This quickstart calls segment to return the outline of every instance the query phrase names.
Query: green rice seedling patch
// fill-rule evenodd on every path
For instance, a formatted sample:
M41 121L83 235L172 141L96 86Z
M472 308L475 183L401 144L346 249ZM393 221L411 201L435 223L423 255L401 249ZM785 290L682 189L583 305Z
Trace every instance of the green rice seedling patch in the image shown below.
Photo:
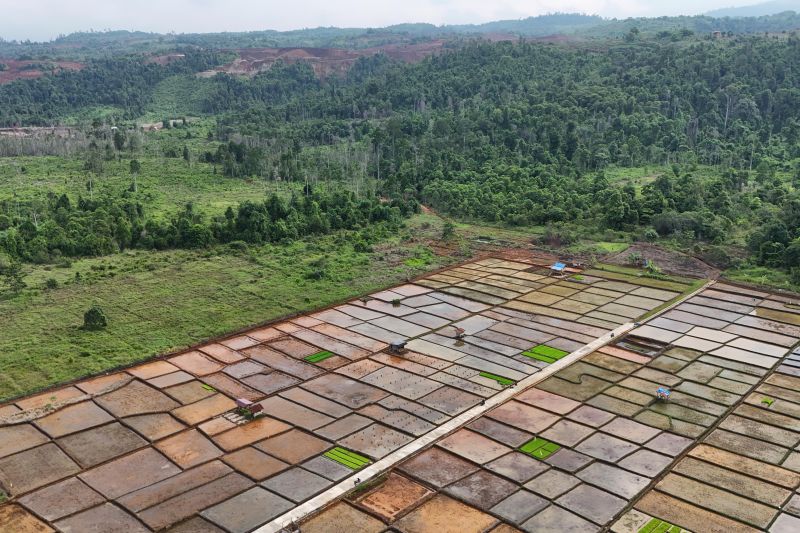
M520 451L540 460L543 460L550 456L561 448L559 445L542 438L538 437L522 445L519 449Z
M524 356L550 364L568 355L568 352L551 347L544 344L540 344L522 353Z
M679 527L664 521L657 518L653 518L646 524L638 530L638 533L680 533L685 530Z
M506 386L510 386L516 383L514 380L500 376L492 374L488 372L480 372L479 376L490 379L495 381L501 385Z
M326 457L353 470L359 470L371 462L369 459L356 453L341 447L335 447L322 454Z
M317 363L336 355L329 351L321 351L314 354L308 356L303 359L306 361L312 363Z

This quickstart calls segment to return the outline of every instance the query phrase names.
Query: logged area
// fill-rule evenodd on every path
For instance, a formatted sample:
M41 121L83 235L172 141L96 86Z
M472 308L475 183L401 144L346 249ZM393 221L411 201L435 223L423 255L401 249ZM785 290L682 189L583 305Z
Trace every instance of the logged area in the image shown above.
M383 46L360 49L304 48L251 48L231 50L238 56L231 63L197 74L202 77L211 77L218 73L253 76L270 69L278 62L289 64L301 62L310 65L317 77L324 78L329 76L346 74L360 58L365 58L381 54L389 58L410 63L419 61L442 50L445 44L442 39L419 44L391 44Z
M0 84L7 83L20 79L31 79L40 77L46 74L52 74L64 70L79 70L86 65L73 61L52 61L48 60L43 62L32 60L17 60L0 57L0 65L4 65L0 70Z

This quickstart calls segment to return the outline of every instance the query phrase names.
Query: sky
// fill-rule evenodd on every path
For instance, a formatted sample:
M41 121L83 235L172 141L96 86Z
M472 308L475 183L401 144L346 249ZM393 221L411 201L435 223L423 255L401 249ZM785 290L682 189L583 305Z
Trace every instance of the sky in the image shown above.
M0 37L9 40L25 40L46 41L63 34L79 31L116 29L182 33L263 30L267 29L286 30L327 26L350 27L379 27L406 22L424 22L438 24L479 23L503 19L515 19L555 12L579 12L617 18L687 14L692 15L723 7L750 5L762 0L347 0L0 0Z

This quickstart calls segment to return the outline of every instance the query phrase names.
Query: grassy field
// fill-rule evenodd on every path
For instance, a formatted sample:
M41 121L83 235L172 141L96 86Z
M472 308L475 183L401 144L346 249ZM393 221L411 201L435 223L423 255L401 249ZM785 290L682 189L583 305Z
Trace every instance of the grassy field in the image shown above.
M441 233L441 221L436 216L420 215L409 221L407 230L376 245L374 253L355 253L345 237L335 235L285 246L265 246L234 255L223 249L201 252L131 252L103 258L77 261L69 268L35 267L24 279L29 287L20 296L0 302L0 320L3 331L0 340L0 399L32 392L45 387L127 364L275 318L320 307L399 282L455 260L431 254L423 243ZM80 329L84 312L94 304L102 306L110 324L105 331L91 332ZM306 274L317 269L326 271L323 279L311 280ZM59 288L46 290L43 283L51 277L59 282Z
M189 116L195 116L203 113L202 101L210 96L210 90L213 86L212 80L205 78L198 78L191 76L177 75L159 82L155 88L151 102L147 105L143 119L157 121L167 117Z
M789 273L773 268L758 266L748 266L739 268L732 268L723 272L724 277L733 281L758 285L772 289L778 289L791 292L800 293L800 286L793 281Z
M642 186L652 182L660 175L667 172L671 172L670 169L655 166L651 167L608 167L603 171L609 183L614 184L624 185L628 183L633 184L636 188L640 190Z
M214 125L211 119L191 119L188 127L167 129L146 133L141 148L134 153L124 150L113 159L103 161L103 172L94 176L85 169L85 157L34 156L20 157L0 157L0 202L8 202L13 206L15 202L45 201L47 194L68 194L74 202L79 195L88 197L106 194L118 196L131 187L135 177L130 173L130 160L135 159L141 164L141 170L135 178L138 193L137 198L145 207L147 215L157 217L171 217L189 202L194 204L195 210L210 215L218 215L246 200L259 201L274 192L286 196L302 189L302 183L279 181L258 177L238 178L225 177L218 165L198 162L202 152L216 152L220 142L208 140L207 135ZM319 182L316 189L339 188L347 185L340 182ZM190 162L181 158L184 146L190 150ZM87 184L91 178L93 189L90 193ZM165 157L170 151L179 157Z
M229 206L235 206L243 200L260 200L277 186L274 182L226 178L220 173L214 174L212 165L194 162L189 166L183 159L147 157L139 159L143 169L137 178L138 189L148 212L154 215L171 215L190 201L200 210L210 214L220 214ZM80 195L90 197L86 184L88 179L81 160L56 157L18 157L14 158L0 158L0 201L26 201L43 198L43 191L59 194L66 193L74 200ZM129 170L129 160L105 162L106 175L94 179L94 194L99 195L105 192L118 195L129 187L133 180Z

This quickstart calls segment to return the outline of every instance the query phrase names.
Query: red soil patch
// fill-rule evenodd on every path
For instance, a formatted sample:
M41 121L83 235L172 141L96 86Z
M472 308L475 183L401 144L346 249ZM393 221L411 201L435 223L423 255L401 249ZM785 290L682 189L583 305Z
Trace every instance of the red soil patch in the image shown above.
M167 65L177 60L183 59L185 56L185 54L178 53L168 54L149 57L146 61L149 63L155 63L161 65Z
M81 70L85 65L81 63L68 61L47 61L27 60L21 61L17 60L0 58L0 64L5 64L7 69L0 71L0 84L9 83L18 79L31 79L40 77L44 75L46 71L41 67L52 66L54 73L63 70Z
M344 73L354 64L357 59L383 53L392 58L407 62L416 62L442 50L444 43L443 39L429 42L417 44L391 44L377 47L353 50L332 48L251 48L230 50L237 54L238 58L226 65L204 72L200 76L211 76L221 71L230 74L251 76L269 69L279 60L289 64L304 61L310 63L316 75L321 78Z

